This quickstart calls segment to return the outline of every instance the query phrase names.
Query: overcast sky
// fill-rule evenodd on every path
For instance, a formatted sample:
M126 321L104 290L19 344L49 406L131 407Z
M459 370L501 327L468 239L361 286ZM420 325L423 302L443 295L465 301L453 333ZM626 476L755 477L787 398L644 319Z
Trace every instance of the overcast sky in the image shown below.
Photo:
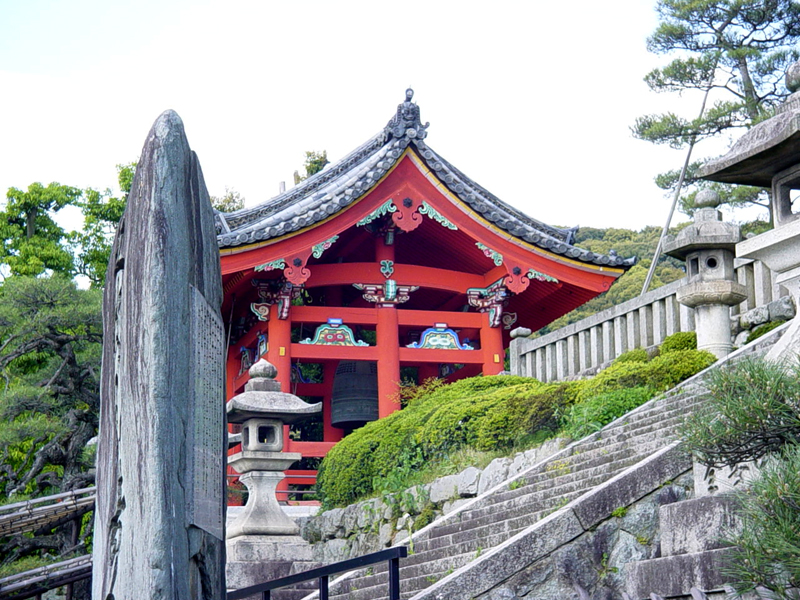
M656 95L642 82L643 75L666 59L646 52L645 41L657 24L653 0L544 2L340 1L315 2L140 0L0 0L0 190L53 181L80 187L115 187L115 164L136 161L149 128L163 109L175 109L183 118L190 144L199 156L211 195L222 195L227 186L239 191L250 206L274 197L282 180L291 185L293 171L301 167L306 150L325 150L334 162L382 129L411 85L424 121L430 121L428 144L478 183L531 216L555 225L640 228L664 223L670 202L653 183L655 173L681 165L684 154L633 139L629 129L638 115L670 109L691 116L698 111L700 98ZM699 147L697 156L719 154L723 149Z

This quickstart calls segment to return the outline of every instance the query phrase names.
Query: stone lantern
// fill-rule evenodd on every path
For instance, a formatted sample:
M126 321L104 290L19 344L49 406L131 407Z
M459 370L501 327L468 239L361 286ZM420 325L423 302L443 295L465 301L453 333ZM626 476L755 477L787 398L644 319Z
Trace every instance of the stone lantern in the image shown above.
M717 210L720 200L718 194L710 190L703 190L696 195L694 222L676 235L667 237L664 243L665 253L685 261L688 282L677 290L678 302L695 310L698 349L711 351L719 359L731 353L732 345L730 326L730 307L746 300L746 288L737 282L734 267L734 250L737 243L742 239L739 226L722 221L721 211Z
M250 379L246 384L244 392L232 398L226 405L229 423L242 424L241 440L242 448L240 452L229 457L228 462L240 475L240 479L248 488L249 496L243 511L227 531L227 539L250 535L295 535L300 531L295 522L285 514L279 505L275 493L277 485L284 477L283 472L301 458L301 454L283 452L283 425L296 423L320 412L322 408L321 403L309 405L296 396L280 391L280 383L274 380L277 373L276 367L262 359L249 368Z
M754 126L736 143L726 155L707 164L699 173L703 178L715 181L772 188L771 204L774 220L774 229L739 243L736 248L737 257L760 260L776 274L776 283L784 286L790 291L796 306L800 295L800 211L791 205L800 195L800 90L800 63L795 63L787 70L786 85L792 93L773 117ZM774 345L767 355L767 359L788 359L797 360L800 349L800 319L795 318L778 343Z

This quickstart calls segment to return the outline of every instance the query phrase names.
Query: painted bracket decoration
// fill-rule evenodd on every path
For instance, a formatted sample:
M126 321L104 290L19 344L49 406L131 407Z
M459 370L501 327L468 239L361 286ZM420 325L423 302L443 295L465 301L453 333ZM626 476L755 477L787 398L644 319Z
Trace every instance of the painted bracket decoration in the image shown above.
M479 242L476 242L476 246L482 251L485 256L491 259L496 266L501 266L503 263L503 255L497 252L483 244Z
M311 251L305 251L288 259L288 263L287 267L284 271L284 275L288 281L296 285L302 285L311 277L311 271L305 266L311 254Z
M507 288L503 284L502 278L486 288L468 288L467 295L469 305L476 308L481 312L488 312L490 327L496 328L501 325L504 305L506 304L509 296Z
M307 338L299 342L301 344L326 345L343 346L369 346L365 342L355 339L355 335L351 328L343 324L342 319L336 318L329 318L326 324L320 325L317 329L313 338Z
M311 275L310 269L306 268L306 263L311 254L311 250L290 257L284 258L255 266L254 271L259 272L283 269L286 279L296 285L301 285L305 283ZM335 239L332 239L317 245L313 248L321 247L328 243L328 249ZM319 250L321 254L326 248Z
M558 279L540 272L530 268L526 275L529 279L534 280L556 283L559 283Z
M412 231L418 227L422 221L422 217L419 212L421 202L410 197L405 197L399 203L395 202L397 209L392 215L393 222L403 231L407 233Z
M468 339L462 344L460 341L457 333L451 329L444 323L437 323L432 327L427 329L422 333L420 341L407 345L408 348L456 350L474 350L472 346L468 345Z
M288 317L292 299L300 297L302 290L302 286L295 286L290 282L278 280L272 280L254 279L250 282L258 289L259 301L250 305L251 311L257 316L260 321L269 321L269 307L273 304L278 303L278 318L285 321Z
M390 199L356 223L357 226L364 226L381 217L387 214L395 212L397 209L393 203L393 199Z
M285 259L279 259L274 261L255 266L254 271L258 272L274 270L281 270L285 268L286 264Z
M334 235L334 236L327 240L316 245L312 246L312 256L318 259L322 256L323 252L328 249L337 241L339 237L338 235Z
M389 279L394 272L394 262L390 260L381 260L381 265L380 270L382 275L386 278Z
M384 284L363 284L357 283L352 285L357 289L364 292L362 297L369 302L378 304L379 307L387 307L407 302L410 298L411 293L420 288L417 286L398 285L396 281L392 279L388 279Z
M458 227L441 214L429 204L425 201L423 201L419 210L419 214L425 215L447 228L453 230L458 230Z
M510 330L515 323L517 322L518 318L518 313L505 313L502 317L502 321L505 330Z

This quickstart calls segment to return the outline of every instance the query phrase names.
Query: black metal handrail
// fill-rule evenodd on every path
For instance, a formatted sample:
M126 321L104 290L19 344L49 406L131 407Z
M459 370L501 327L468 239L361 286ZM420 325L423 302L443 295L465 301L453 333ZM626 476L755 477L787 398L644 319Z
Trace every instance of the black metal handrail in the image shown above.
M407 557L409 549L403 545L359 557L338 562L325 566L233 591L227 593L227 600L240 600L259 593L262 593L262 600L270 600L272 590L316 579L319 579L319 600L329 600L329 577L342 572L360 568L385 561L388 561L389 591L389 600L400 600L399 577L399 559Z

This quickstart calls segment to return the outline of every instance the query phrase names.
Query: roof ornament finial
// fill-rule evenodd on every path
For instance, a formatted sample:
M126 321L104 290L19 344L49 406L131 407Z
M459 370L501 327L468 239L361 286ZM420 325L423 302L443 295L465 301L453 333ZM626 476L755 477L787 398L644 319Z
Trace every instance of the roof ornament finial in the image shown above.
M405 101L398 105L396 114L388 123L384 130L389 140L389 136L396 138L406 137L420 140L426 138L428 123L422 124L420 117L420 110L418 105L412 102L414 91L410 86L405 93Z

